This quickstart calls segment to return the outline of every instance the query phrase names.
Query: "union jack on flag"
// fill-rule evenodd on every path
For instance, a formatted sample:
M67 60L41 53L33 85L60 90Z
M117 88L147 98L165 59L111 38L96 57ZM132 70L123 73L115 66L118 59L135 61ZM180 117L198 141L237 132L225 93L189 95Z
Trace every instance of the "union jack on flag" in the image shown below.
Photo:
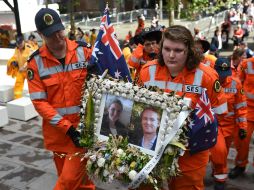
M113 26L110 22L110 20L108 8L106 8L104 12L104 16L101 19L100 29L95 43L90 64L96 64L99 69L101 74L108 68L108 72L112 77L117 78L126 78L131 82L131 78L129 70L119 45Z
M200 96L196 104L196 106L191 116L192 117L192 121L189 125L190 130L188 135L189 139L189 144L190 152L193 153L199 152L208 149L212 147L216 144L217 140L218 126L218 124L215 113L213 112L210 101L208 95L207 97L206 89L203 88Z

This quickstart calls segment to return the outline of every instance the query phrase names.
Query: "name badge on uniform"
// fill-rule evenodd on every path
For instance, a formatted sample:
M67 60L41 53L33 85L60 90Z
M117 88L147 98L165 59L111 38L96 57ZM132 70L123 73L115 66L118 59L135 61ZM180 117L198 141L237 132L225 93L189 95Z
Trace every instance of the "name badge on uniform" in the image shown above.
M88 63L86 62L79 62L72 64L72 68L75 70L78 69L87 68Z
M235 88L224 88L224 92L227 93L235 93L233 94L237 93L237 89Z
M185 85L185 92L188 92L197 94L201 94L202 92L202 87L193 85Z

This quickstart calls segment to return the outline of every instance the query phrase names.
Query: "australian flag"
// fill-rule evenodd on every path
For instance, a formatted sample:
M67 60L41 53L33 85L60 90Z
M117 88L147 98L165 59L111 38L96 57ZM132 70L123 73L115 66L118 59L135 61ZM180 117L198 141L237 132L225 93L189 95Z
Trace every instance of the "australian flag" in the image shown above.
M195 110L193 110L192 115L192 122L190 122L189 127L190 129L188 135L189 139L189 143L190 153L192 154L208 149L212 147L216 144L217 140L218 128L218 124L215 113L213 112L210 101L207 95L206 90L207 89L203 89L201 94L196 104Z
M110 21L108 9L107 7L104 12L104 16L101 19L101 23L100 28L94 47L90 64L96 64L99 69L101 74L108 68L108 72L113 78L117 78L128 79L129 82L131 82L131 78L129 70L119 45L113 26L110 22Z

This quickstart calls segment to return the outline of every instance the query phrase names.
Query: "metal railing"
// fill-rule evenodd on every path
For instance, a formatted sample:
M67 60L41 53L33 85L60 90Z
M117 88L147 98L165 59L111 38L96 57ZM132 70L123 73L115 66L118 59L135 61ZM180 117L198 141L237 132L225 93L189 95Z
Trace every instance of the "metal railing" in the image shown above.
M157 13L156 13L155 9L138 9L140 10L135 10L123 12L116 13L114 14L110 14L111 23L115 24L126 23L130 23L137 20L137 16L142 14L145 16L146 20L152 20L154 16L156 16ZM94 12L93 14L86 12L77 12L79 13L74 13L74 17L75 23L77 23L83 25L87 27L98 27L100 23L101 16L100 12ZM62 21L66 24L69 24L70 20L70 14L63 14L65 15L61 15L61 17ZM163 16L166 17L167 17L167 11L163 11ZM96 17L91 17L91 16L95 16Z
M207 38L211 36L208 35L213 35L210 30L216 27L216 26L220 26L224 21L225 17L226 18L228 12L227 10L216 14L212 16L206 17L199 20L195 21L192 22L187 24L186 27L192 32L193 32L195 27L199 28L199 29Z
M146 20L152 20L155 15L160 14L154 9L138 9L140 10L135 10L129 11L110 14L111 22L112 24L131 23L136 21L137 20L137 16L142 14L144 15ZM202 18L196 21L190 21L186 20L186 21L182 20L188 24L184 25L191 30L189 31L193 31L195 27L197 27L204 33L208 32L207 33L208 35L210 29L221 24L224 20L225 16L226 18L227 11L222 11L222 12L215 14L215 15ZM75 23L86 28L97 28L100 26L101 18L101 14L103 13L97 12L76 12L75 14L74 12L74 17ZM67 26L70 22L70 14L62 14L61 17L62 20ZM168 18L168 11L164 10L162 16L163 14L163 18Z

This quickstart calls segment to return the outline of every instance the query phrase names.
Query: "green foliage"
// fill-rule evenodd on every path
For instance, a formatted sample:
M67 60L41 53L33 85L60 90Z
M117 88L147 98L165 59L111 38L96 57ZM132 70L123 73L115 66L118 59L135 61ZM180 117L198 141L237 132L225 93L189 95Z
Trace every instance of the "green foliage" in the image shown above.
M205 12L207 14L213 14L217 11L221 9L223 7L228 8L234 4L238 3L242 0L217 0L215 5L210 4L210 1L208 0L188 0L187 3L187 7L184 8L181 12L181 18L187 18L191 20L195 20L198 16L199 15ZM168 0L167 6L167 10L170 12L173 8L176 12L179 1Z
M86 106L86 111L85 120L84 122L85 126L84 130L82 134L82 137L80 141L80 144L85 147L92 147L94 143L94 124L95 118L94 107L93 96L91 91L90 90ZM87 135L88 134L90 135Z

